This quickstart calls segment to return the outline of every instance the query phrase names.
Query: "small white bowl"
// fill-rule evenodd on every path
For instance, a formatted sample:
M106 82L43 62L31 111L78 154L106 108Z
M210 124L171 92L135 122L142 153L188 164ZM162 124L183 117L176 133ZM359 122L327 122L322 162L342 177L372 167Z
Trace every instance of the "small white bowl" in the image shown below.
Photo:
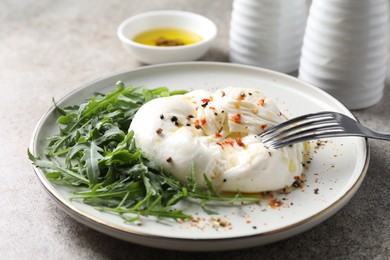
M217 32L217 28L214 22L201 15L189 12L172 10L164 10L162 11L154 11L140 14L129 18L121 23L118 28L117 34L125 49L129 52L138 60L147 64L154 64L170 62L190 61L199 59L207 52L216 36ZM187 30L196 33L203 38L201 41L193 44L178 46L163 47L157 46L151 46L138 43L132 40L137 35L143 32L161 28L174 28Z

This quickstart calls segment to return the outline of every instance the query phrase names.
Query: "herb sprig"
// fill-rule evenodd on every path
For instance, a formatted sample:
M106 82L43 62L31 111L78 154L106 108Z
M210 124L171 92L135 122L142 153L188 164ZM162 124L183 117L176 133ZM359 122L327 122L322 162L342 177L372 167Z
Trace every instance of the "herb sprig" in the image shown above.
M244 197L238 192L235 196L219 194L210 180L204 175L208 188L204 189L197 186L195 180L196 170L194 166L189 169L188 184L183 186L169 174L147 159L135 145L133 132L128 130L135 113L145 103L155 98L185 93L187 91L170 91L165 87L150 89L135 88L131 86L126 86L121 82L117 82L116 90L107 94L98 94L83 104L61 108L56 105L56 110L59 115L57 122L60 126L58 134L46 138L47 142L43 157L37 156L28 151L28 156L35 166L41 168L50 181L57 184L77 187L69 199L80 200L103 211L119 214L127 221L131 222L145 216L165 217L175 219L189 219L191 216L182 211L172 208L181 200L187 198L198 199L204 211L210 214L216 213L206 207L206 203L213 200L231 203L235 201L246 202L258 202L258 198Z

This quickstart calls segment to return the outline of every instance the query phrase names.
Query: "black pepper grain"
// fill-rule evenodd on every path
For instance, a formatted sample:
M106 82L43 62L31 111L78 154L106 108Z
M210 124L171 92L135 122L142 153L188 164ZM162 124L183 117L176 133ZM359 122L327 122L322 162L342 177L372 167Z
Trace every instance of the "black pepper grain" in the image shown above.
M159 136L162 132L164 130L162 128L158 128L156 131L156 132Z
M172 158L170 157L169 157L165 160L169 163L172 162Z
M164 119L164 115L162 113L160 116L160 119Z
M297 180L293 182L292 186L296 188L302 187L301 186L301 185L300 181Z
M179 119L175 116L172 116L171 119L172 122L175 122Z

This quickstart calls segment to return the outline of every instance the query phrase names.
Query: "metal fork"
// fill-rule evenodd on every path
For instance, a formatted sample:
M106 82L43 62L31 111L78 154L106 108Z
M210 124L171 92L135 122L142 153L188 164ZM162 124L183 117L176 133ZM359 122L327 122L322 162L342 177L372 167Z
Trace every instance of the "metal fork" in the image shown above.
M262 142L268 147L275 148L279 148L299 142L310 140L332 137L351 136L359 136L385 140L390 140L390 134L380 133L369 129L348 116L335 112L328 111L324 112L314 113L300 116L287 121L273 127L259 135Z

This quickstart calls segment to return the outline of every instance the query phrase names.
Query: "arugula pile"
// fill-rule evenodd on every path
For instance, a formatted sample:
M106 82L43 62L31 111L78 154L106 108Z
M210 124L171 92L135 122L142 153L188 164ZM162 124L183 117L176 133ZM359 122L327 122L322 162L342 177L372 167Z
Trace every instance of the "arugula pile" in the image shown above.
M142 215L147 216L166 217L174 219L187 219L192 217L180 210L176 210L171 207L184 198L199 199L201 207L208 213L216 213L206 208L206 202L214 200L231 202L235 201L250 202L258 202L258 198L244 197L238 192L235 196L228 196L218 193L210 180L204 175L208 188L204 189L197 186L195 182L196 169L192 166L189 170L188 185L182 185L171 176L145 157L135 145L132 131L128 132L130 124L137 110L145 103L155 98L185 93L187 91L170 91L164 87L153 89L135 88L131 86L125 87L122 82L117 82L117 90L105 95L98 94L79 106L71 106L60 108L56 106L56 110L60 115L57 121L61 126L58 134L46 138L47 142L43 159L28 152L29 157L35 166L41 168L50 181L57 184L80 187L71 195L70 199L80 199L100 210L119 214L127 221L139 220Z

